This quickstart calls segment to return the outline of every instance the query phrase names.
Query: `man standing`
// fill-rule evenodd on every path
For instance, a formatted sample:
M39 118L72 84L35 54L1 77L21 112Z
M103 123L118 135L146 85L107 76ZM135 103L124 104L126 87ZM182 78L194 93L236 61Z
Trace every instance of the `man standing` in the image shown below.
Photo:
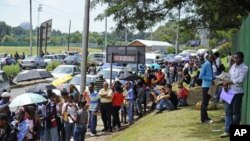
M243 63L244 61L244 56L243 52L236 52L234 58L235 56L235 62L230 69L229 73L230 77L230 80L223 83L225 89L228 89L230 86L230 90L234 95L232 100L231 103L224 102L225 118L225 130L223 134L219 137L228 137L229 135L230 128L229 128L231 124L235 125L239 125L240 123L241 116L241 112L242 98L244 93L243 84L244 81L247 77L248 71L248 67Z
M90 83L89 88L89 95L90 99L89 110L89 129L90 127L91 136L95 136L97 132L96 133L97 119L97 115L96 115L98 111L99 102L100 98L98 94L94 89L94 83Z
M133 89L133 84L132 86L131 82L127 81L125 87L127 91L126 98L125 96L126 103L126 107L128 115L128 121L130 125L133 124L133 115L134 99L135 97Z
M100 90L99 93L101 105L100 103L101 115L101 117L104 125L104 129L101 131L107 131L112 132L111 122L112 108L112 99L113 93L111 89L109 89L109 85L108 82L104 82L103 85L103 89Z
M212 84L213 78L213 74L212 63L214 60L214 58L212 54L208 54L206 57L206 61L205 62L202 66L201 71L199 77L201 80L202 78L202 97L201 114L201 122L204 123L212 123L213 121L209 118L207 113L207 109L209 102L210 97L211 97L208 93L208 91L210 87Z

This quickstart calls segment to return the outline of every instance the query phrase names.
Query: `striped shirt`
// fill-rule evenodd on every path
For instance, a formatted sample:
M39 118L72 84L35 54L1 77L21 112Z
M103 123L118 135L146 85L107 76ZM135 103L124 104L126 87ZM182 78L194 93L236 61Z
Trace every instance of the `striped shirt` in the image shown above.
M103 79L98 78L100 79L97 79L95 83L95 88L97 89L94 89L98 92L103 88L103 84L106 80L102 78Z

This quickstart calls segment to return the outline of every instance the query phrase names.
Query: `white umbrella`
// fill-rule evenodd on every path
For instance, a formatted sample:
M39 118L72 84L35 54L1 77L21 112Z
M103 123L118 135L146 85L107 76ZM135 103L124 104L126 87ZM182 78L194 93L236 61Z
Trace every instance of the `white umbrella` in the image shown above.
M9 107L15 107L27 105L31 104L35 104L47 101L47 99L46 99L42 96L38 94L32 93L25 93L23 94L22 94L14 98L9 105Z

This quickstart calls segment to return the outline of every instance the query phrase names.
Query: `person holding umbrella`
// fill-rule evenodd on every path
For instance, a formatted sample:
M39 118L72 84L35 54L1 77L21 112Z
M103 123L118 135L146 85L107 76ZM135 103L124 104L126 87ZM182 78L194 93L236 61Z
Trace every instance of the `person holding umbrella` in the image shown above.
M0 141L17 141L17 131L14 126L9 123L8 122L8 116L4 113L0 113Z

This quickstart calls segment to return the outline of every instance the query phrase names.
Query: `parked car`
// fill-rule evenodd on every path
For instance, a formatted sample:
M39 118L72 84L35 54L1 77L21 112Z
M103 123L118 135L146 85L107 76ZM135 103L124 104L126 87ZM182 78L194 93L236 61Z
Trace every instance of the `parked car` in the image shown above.
M103 69L110 69L111 65L111 63L104 63L103 65L97 68L97 72ZM124 64L118 63L112 63L112 68L117 69L124 69Z
M92 53L88 56L90 56L90 62L96 62L94 63L98 64L106 62L106 54L104 53Z
M21 65L22 69L29 68L41 68L39 67L45 68L47 64L45 63L43 58L37 57L29 57L25 58L25 59L21 61Z
M127 64L125 68L124 67L123 71L132 71L132 73L136 73L137 69L135 68L137 68L137 64L133 64L129 63L130 64ZM138 72L142 74L144 74L145 70L145 66L142 64L138 64Z
M70 84L76 85L75 86L80 93L81 78L81 75L79 74L80 75L75 75L69 83ZM99 75L88 75L90 74L86 75L86 88L84 89L88 89L89 84L92 82L96 83L95 82L98 76Z
M80 73L80 70L78 66L74 65L60 65L58 66L53 70L51 74L56 78L64 77L66 75L76 75Z
M150 67L151 64L155 63L155 59L150 58L146 58L145 63L146 67Z
M3 67L5 65L9 65L16 64L16 62L13 58L9 57L4 57L0 58L0 64L1 66L0 67Z
M53 61L54 61L58 60L56 56L54 55L44 55L43 58L45 63L48 64L52 62Z
M8 80L6 75L5 72L0 70L0 95L4 92L10 92L10 85L9 80Z
M104 79L108 82L110 82L110 74L111 70L109 68L107 69L103 69L97 73L98 77L101 73L102 74ZM117 79L122 71L122 69L112 69L112 80L113 80Z
M68 55L64 60L64 64L75 65L80 65L81 61L81 56L79 55Z

